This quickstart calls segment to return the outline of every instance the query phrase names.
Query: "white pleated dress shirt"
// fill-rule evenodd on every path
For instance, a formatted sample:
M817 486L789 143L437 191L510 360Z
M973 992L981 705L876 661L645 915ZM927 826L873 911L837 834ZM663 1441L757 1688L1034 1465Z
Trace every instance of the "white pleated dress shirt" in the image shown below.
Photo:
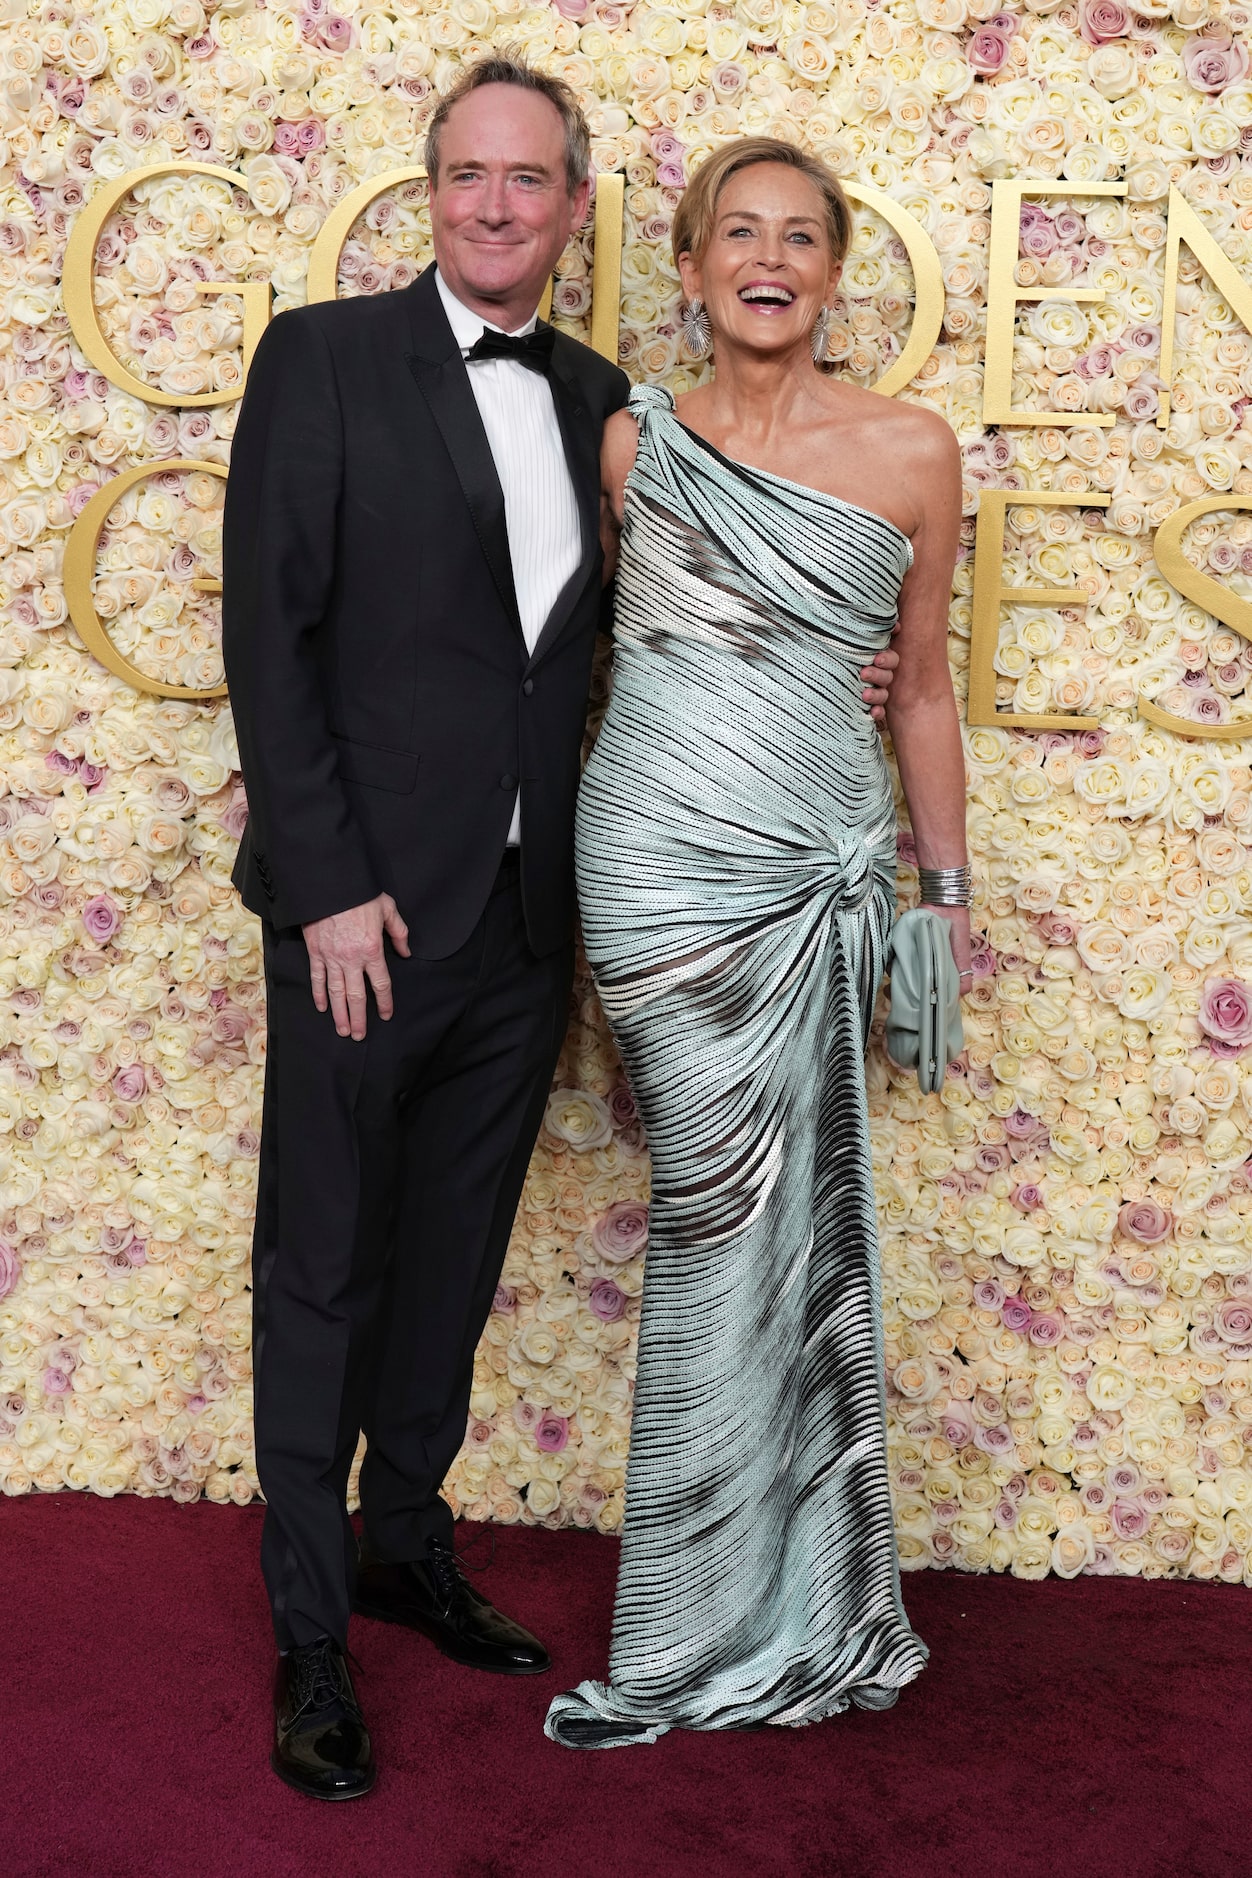
M578 567L582 555L581 522L548 377L513 360L493 359L470 362L467 371L503 492L508 543L521 625L528 650L533 652L557 598ZM437 273L436 282L441 301L464 358L490 324L460 302ZM509 845L520 845L520 791L508 837ZM524 335L537 327L537 315L515 331Z

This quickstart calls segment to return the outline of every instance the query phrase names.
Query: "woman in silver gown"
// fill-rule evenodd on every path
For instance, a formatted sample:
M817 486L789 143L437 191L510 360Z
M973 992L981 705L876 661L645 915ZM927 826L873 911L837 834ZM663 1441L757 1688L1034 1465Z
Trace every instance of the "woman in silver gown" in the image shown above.
M653 1160L652 1211L609 1684L587 1682L552 1702L546 1731L570 1747L651 1741L671 1727L709 1729L812 1722L848 1707L887 1708L926 1661L901 1605L886 1463L878 1259L864 1073L865 1040L895 906L896 821L886 760L860 693L859 666L899 628L900 667L886 712L923 867L964 866L964 766L946 653L947 608L959 528L960 482L955 438L937 415L836 382L814 365L851 228L846 202L829 171L791 146L760 138L727 146L697 171L673 231L695 345L711 339L716 379L681 399L642 387L605 432L606 544L618 567L613 697L579 797L578 872L587 950L646 1128ZM969 966L968 909L947 905L958 969Z

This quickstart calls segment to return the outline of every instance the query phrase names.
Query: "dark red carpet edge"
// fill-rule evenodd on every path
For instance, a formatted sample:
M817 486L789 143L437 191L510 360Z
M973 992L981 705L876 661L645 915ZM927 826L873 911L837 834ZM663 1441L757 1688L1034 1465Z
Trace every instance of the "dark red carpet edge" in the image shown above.
M519 1681L456 1669L419 1636L357 1619L351 1639L382 1770L374 1795L346 1806L316 1805L284 1789L267 1769L271 1643L257 1564L259 1510L65 1494L0 1503L0 1580L8 1623L0 1729L0 1873L5 1878L815 1878L1247 1878L1252 1872L1251 1592L1224 1586L1100 1579L1024 1584L1011 1579L922 1572L904 1581L910 1615L933 1651L929 1672L886 1714L851 1713L813 1728L715 1736L674 1733L655 1746L578 1755L547 1742L540 1730L549 1695L605 1665L617 1543L597 1536L495 1527L495 1559L476 1582L551 1643L555 1673ZM483 1558L491 1542L477 1526L461 1534Z

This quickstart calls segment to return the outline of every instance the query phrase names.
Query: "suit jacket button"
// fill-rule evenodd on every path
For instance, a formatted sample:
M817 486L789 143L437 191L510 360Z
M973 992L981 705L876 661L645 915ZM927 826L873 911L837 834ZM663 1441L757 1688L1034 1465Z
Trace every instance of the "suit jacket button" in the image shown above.
M518 781L517 777L510 773L505 773L500 780L500 789L507 791L511 791L516 789Z
M534 686L534 681L528 677L523 683L522 688L523 694L528 697L533 694Z

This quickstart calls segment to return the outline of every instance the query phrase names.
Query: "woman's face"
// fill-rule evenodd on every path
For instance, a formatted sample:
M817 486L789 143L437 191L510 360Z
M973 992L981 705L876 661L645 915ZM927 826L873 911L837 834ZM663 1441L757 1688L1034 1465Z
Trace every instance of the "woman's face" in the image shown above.
M806 348L820 311L835 291L841 269L832 264L824 198L805 174L783 163L765 161L733 173L724 184L717 201L712 236L701 262L682 256L680 266L685 297L703 300L717 339L759 354L783 354L803 343Z

